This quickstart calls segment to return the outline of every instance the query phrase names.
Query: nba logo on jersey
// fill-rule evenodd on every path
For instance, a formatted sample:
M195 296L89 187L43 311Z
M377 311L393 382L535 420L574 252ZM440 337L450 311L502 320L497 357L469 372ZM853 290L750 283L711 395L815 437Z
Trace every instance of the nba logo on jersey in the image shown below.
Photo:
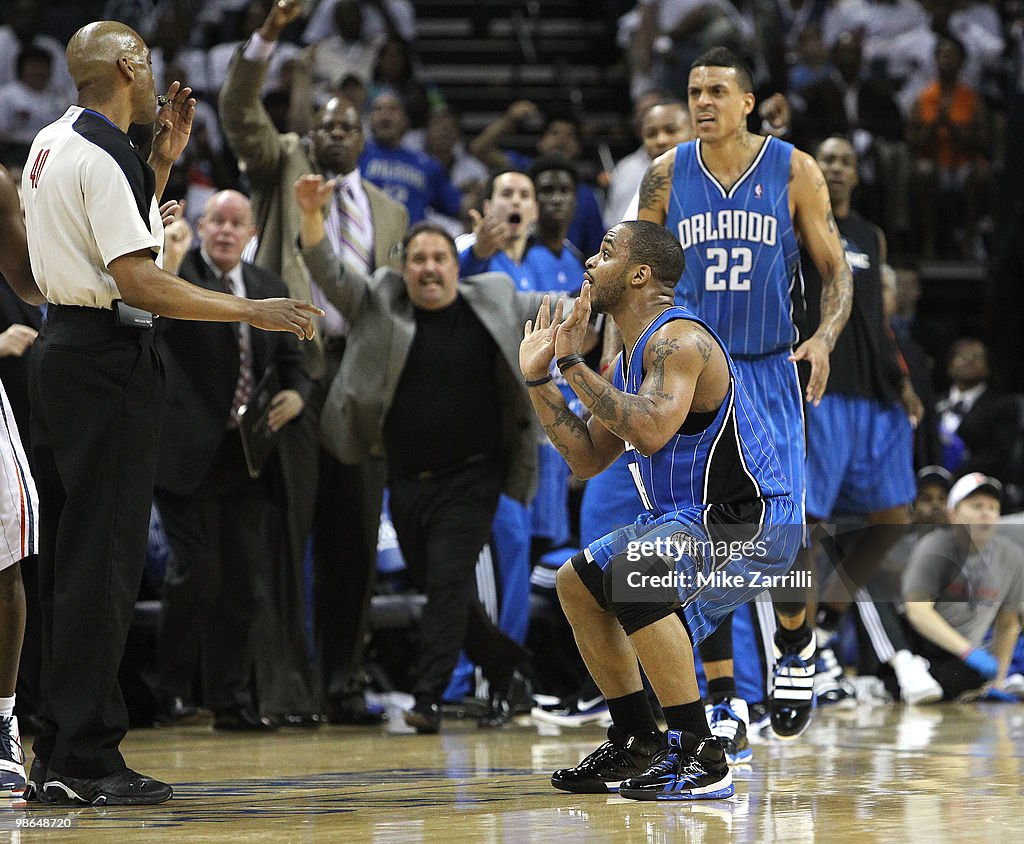
M762 199L763 190L761 184L757 183L755 186L754 193L756 199Z

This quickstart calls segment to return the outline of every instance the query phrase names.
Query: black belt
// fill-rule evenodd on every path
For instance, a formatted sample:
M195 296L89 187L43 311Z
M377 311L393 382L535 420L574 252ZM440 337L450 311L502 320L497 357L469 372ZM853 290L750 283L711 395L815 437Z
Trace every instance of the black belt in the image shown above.
M76 324L122 328L138 331L151 331L153 327L153 315L146 311L124 305L117 299L111 308L100 308L85 306L64 305L52 303L47 306L46 321L51 324Z
M484 463L489 459L489 455L485 454L475 454L455 464L436 469L424 471L405 476L404 479L413 479L419 481L426 481L450 475L469 467Z

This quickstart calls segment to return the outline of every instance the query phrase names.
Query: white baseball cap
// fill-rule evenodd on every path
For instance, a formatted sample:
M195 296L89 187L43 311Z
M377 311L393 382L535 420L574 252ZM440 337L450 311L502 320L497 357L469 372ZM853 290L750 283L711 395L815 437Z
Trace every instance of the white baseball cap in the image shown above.
M979 492L985 492L1001 500L1003 488L1002 483L995 478L976 472L965 475L954 483L948 495L947 508L951 510L968 497Z

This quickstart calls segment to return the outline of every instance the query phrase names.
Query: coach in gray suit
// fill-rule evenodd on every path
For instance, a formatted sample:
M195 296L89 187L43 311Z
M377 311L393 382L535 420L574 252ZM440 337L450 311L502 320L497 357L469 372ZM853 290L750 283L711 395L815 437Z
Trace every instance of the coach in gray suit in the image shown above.
M227 141L238 157L252 186L252 202L260 240L252 263L282 276L294 296L321 304L327 312L313 343L305 344L305 368L315 381L306 410L281 442L282 465L289 491L289 533L293 566L282 574L278 590L279 611L290 620L265 656L263 685L267 710L287 723L310 724L312 712L321 711L334 723L368 723L378 719L366 710L359 682L377 538L379 502L364 509L365 491L380 482L363 476L373 466L342 467L318 446L319 411L342 358L346 340L343 321L310 279L297 244L300 214L293 195L293 184L302 174L321 173L339 177L337 193L328 204L333 209L329 237L337 255L369 272L387 266L398 267L399 245L408 223L407 210L361 177L356 165L364 144L360 114L348 103L334 98L324 106L308 136L278 132L261 102L259 94L280 31L302 11L298 0L274 3L263 25L235 55L219 98L219 110ZM314 625L320 678L310 686L304 637L302 560L311 526L314 534ZM356 204L360 238L345 229L348 201Z
M301 235L303 257L314 278L350 324L348 347L339 376L333 381L321 419L321 442L342 462L355 463L369 454L386 464L392 520L413 582L426 592L428 600L421 623L421 652L414 692L417 704L406 720L421 732L437 732L440 725L440 701L462 646L496 689L506 687L525 653L490 622L475 596L474 565L488 537L500 492L526 503L535 486L537 437L524 384L518 372L518 351L525 322L536 314L543 296L517 292L507 275L488 273L459 281L457 253L452 239L442 228L425 222L413 227L404 240L402 273L385 268L368 277L340 264L325 237L323 205L334 185L312 174L296 183L296 198L303 212Z

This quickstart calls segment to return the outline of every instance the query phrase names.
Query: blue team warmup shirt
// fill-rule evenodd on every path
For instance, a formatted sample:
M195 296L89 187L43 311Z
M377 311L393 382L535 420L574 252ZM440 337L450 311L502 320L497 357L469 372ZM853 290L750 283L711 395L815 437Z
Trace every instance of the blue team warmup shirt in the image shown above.
M359 161L359 167L363 177L383 190L388 196L404 205L409 212L409 225L414 224L424 219L427 206L450 217L457 217L460 211L461 194L452 184L438 161L425 153L401 147L388 149L372 141L367 141Z

